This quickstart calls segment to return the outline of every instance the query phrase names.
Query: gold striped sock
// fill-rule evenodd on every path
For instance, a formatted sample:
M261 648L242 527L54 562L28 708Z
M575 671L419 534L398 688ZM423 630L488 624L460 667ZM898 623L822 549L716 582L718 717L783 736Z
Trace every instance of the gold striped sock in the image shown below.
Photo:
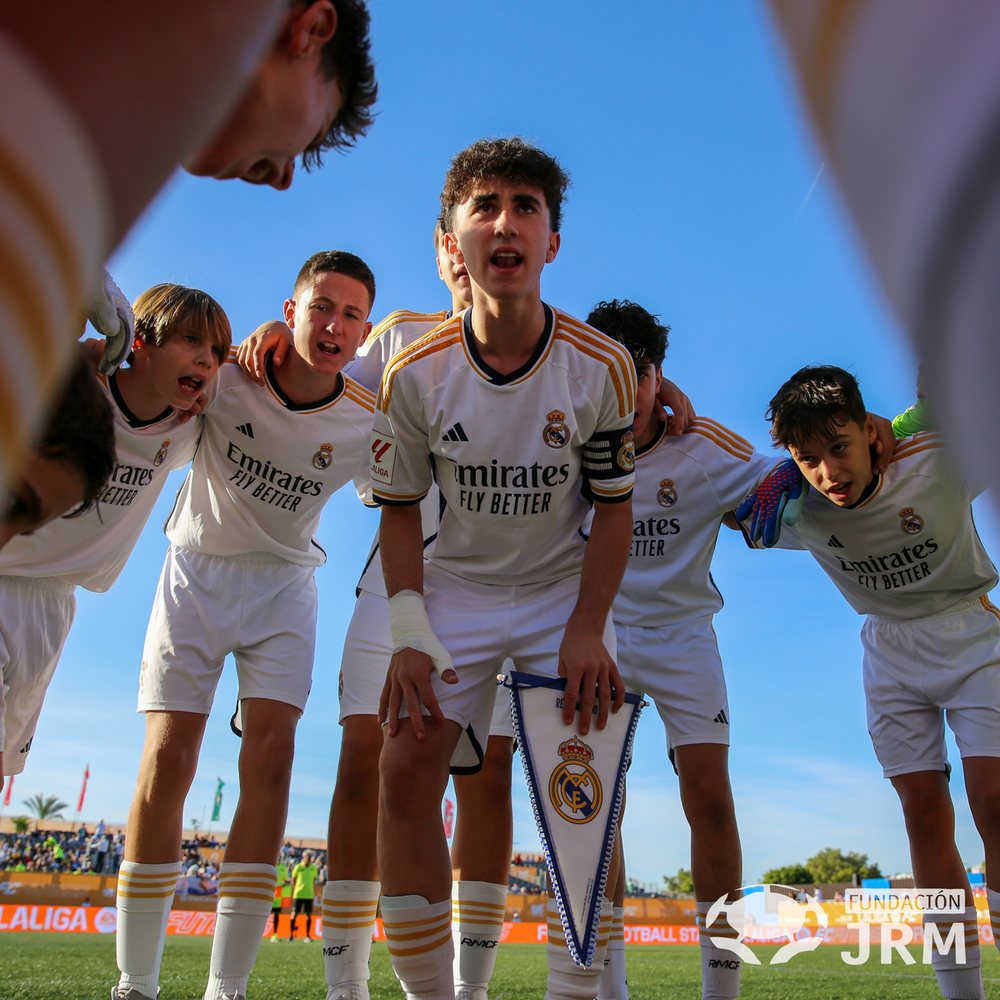
M325 894L322 901L321 915L324 928L347 931L370 928L374 924L378 905L378 896L364 899L329 899Z
M173 897L178 881L180 865L170 866L171 870L166 872L150 873L130 870L131 865L127 862L118 873L117 886L117 896L124 899L133 898L153 899ZM166 867L157 865L157 868Z
M410 957L430 952L451 940L451 919L448 913L418 920L398 921L388 914L383 912L383 923L390 956Z
M452 905L452 919L475 933L475 927L481 927L484 931L495 928L497 924L502 924L506 909L505 905L501 905L469 900L455 900Z

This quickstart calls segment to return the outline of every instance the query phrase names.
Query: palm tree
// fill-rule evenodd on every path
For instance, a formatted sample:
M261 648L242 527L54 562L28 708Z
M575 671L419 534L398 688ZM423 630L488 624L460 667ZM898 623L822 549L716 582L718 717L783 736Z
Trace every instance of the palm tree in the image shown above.
M30 824L30 819L26 816L21 815L17 816L12 816L11 821L14 827L16 833L21 834L28 831Z
M68 804L62 801L56 796L44 796L41 792L22 802L36 818L36 830L40 828L40 823L47 819L63 819L62 811L68 808Z

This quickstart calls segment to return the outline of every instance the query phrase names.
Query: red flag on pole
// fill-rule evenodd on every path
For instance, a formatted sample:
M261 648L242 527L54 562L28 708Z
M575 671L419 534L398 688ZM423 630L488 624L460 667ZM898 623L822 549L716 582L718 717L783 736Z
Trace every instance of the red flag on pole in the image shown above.
M10 805L12 789L15 775L11 775L6 794L3 804L5 808Z
M81 813L83 807L87 784L89 777L89 762L85 769L85 773L83 778L83 782L76 812Z
M445 799L444 806L444 817L443 821L446 838L451 838L453 833L454 817L454 806L450 799Z

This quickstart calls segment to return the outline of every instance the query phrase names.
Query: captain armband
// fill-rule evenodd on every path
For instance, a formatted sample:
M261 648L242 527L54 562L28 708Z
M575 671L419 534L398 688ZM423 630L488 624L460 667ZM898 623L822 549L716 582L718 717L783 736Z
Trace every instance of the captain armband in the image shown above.
M431 658L435 671L442 677L445 671L454 669L452 658L433 632L426 611L423 595L413 590L401 590L389 598L390 618L390 625L393 644L393 653L409 648L425 653Z
M634 442L631 426L617 430L599 432L586 442L583 449L582 470L584 476L590 480L601 480L618 479L632 474L634 470Z

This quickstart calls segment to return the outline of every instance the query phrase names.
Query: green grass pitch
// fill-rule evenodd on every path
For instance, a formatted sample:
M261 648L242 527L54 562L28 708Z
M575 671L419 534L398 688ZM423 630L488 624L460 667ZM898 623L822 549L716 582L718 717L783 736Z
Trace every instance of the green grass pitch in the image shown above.
M919 949L911 949L918 963L907 967L898 959L890 966L879 965L877 948L867 966L849 967L840 960L840 946L822 946L813 953L797 956L783 968L765 964L776 949L758 946L754 950L764 963L761 967L743 966L743 1000L786 1000L792 998L835 1000L933 1000L940 997L931 969L920 964ZM113 937L100 935L13 932L0 935L0 996L6 1000L106 1000L116 979ZM320 943L264 941L250 981L249 1000L323 1000L325 994ZM631 946L626 950L631 1000L697 1000L700 996L700 964L698 946ZM161 976L162 1000L202 1000L211 944L210 938L171 938L167 940ZM490 994L492 1000L540 1000L544 993L545 951L541 945L505 945L500 948ZM392 974L384 942L373 945L370 989L373 1000L399 1000L401 993ZM987 998L1000 1000L1000 958L995 947L982 947Z

